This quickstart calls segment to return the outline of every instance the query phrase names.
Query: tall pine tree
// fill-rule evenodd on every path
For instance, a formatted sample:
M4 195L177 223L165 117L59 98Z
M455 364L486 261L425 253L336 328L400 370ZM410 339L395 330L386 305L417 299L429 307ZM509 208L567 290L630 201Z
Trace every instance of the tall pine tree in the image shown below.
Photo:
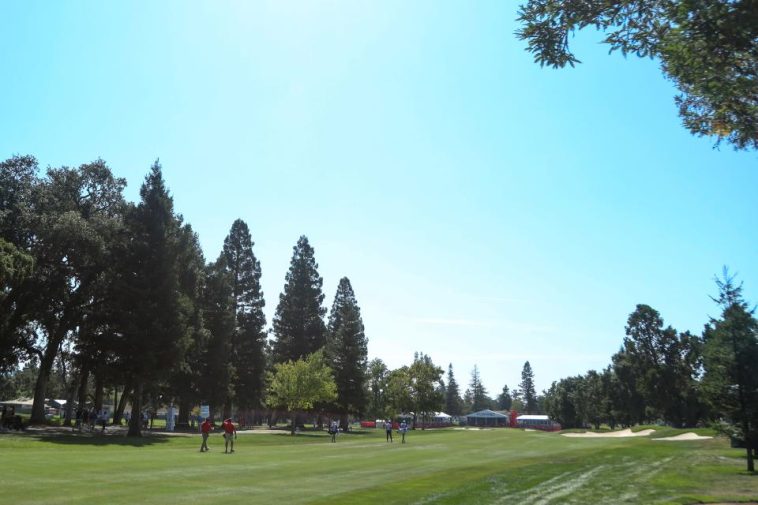
M232 364L235 371L234 394L239 409L248 410L261 407L264 393L266 358L266 334L265 330L266 320L263 311L265 304L260 284L261 267L252 250L253 244L247 223L238 218L233 224L229 233L224 242L223 252L233 288L235 327L232 339Z
M321 290L323 281L318 272L313 249L305 236L301 236L293 250L290 268L286 276L284 291L280 295L279 301L273 321L273 329L275 340L273 344L273 359L276 364L290 360L295 361L323 348L326 342L326 327L323 320L326 310L322 305L324 297Z
M114 294L123 310L120 322L121 331L117 333L119 350L123 360L123 365L135 384L131 402L132 412L129 436L141 436L140 417L144 387L166 378L168 373L179 361L186 347L180 302L179 270L177 265L179 220L173 210L173 201L165 185L160 164L156 161L140 190L141 201L127 216L127 235L123 242L125 246L114 285Z
M471 382L469 386L472 402L471 409L475 412L491 407L487 392L481 381L477 365L475 365L471 375Z
M201 390L203 399L209 402L213 415L221 411L226 416L230 415L230 399L234 393L232 385L234 374L234 368L231 361L232 347L232 339L235 327L235 320L233 286L232 279L226 265L226 260L223 253L216 261L207 266L205 288L203 294L203 315L206 328L209 333L208 345L205 354L205 373L206 377L202 384Z
M329 317L328 329L329 341L327 347L327 358L334 375L338 395L336 403L340 414L342 428L346 430L348 422L347 414L359 414L365 410L367 400L365 387L367 371L367 339L364 332L364 327L357 302L352 287L348 278L344 276L340 281Z
M754 311L744 299L742 293L742 285L734 285L734 279L724 268L723 279L716 279L720 292L718 297L713 299L721 306L722 312L720 319L712 319L705 329L704 336L705 343L703 388L713 407L729 424L726 430L729 434L742 441L746 449L747 471L754 472L754 452L758 445L758 321L754 316Z
M522 379L519 387L521 391L524 407L527 413L535 412L537 408L537 398L534 383L534 375L530 364L527 360L523 367L521 375Z
M178 259L180 284L183 299L182 303L186 332L189 337L188 346L181 362L173 371L170 382L171 393L179 406L178 425L188 427L191 408L202 400L201 395L202 384L205 380L204 360L207 347L209 334L203 323L202 294L205 281L205 261L198 237L189 224L185 224L180 230L179 239L180 255Z
M445 394L445 412L452 416L457 416L461 414L462 399L461 398L458 384L454 376L452 363L449 363L447 375L447 384Z
M510 410L512 405L512 398L508 386L504 384L501 394L497 398L498 408L501 410Z

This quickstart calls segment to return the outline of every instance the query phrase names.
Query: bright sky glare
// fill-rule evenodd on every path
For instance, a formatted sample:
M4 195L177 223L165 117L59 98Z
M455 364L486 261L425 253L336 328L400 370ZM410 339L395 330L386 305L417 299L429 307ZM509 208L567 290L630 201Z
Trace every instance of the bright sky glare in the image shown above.
M621 344L627 315L641 302L655 307L676 329L697 332L717 309L707 295L715 293L713 278L727 264L744 282L748 299L758 303L758 154L713 148L711 140L694 138L680 126L673 99L675 91L653 61L608 54L597 33L580 34L571 42L583 63L574 69L541 69L514 36L517 1L227 2L88 2L10 1L0 5L0 158L32 153L43 166L78 165L100 157L129 182L126 195L133 201L152 162L159 157L177 209L198 233L208 261L217 257L234 218L249 223L260 262L270 324L297 237L305 233L314 247L329 307L340 277L349 276L362 309L371 354L395 368L411 362L414 351L426 352L442 368L451 363L464 390L475 363L491 396L517 386L524 361L531 361L539 391L561 378L605 367Z

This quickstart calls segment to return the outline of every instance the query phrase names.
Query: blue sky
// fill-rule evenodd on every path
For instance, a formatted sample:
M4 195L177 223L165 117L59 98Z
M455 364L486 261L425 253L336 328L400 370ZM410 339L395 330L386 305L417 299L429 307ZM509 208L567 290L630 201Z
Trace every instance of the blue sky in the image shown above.
M709 315L716 315L713 277L725 265L738 272L750 300L758 303L758 197L758 153L714 149L711 140L694 138L682 128L673 102L674 90L654 61L608 54L597 33L580 33L571 41L583 64L574 69L541 69L514 36L517 2L277 2L11 2L0 3L0 158L32 153L42 166L77 165L100 157L129 182L127 197L133 200L152 162L159 157L177 209L197 231L208 260L215 259L234 218L248 222L262 266L268 320L272 318L296 239L305 233L315 248L329 307L340 277L349 276L362 309L371 357L381 357L392 368L411 362L414 351L426 352L443 368L452 361L459 384L467 384L475 363L493 397L505 385L517 386L523 362L530 360L539 390L560 378L604 367L621 344L626 318L638 302L652 305L673 327L699 332Z

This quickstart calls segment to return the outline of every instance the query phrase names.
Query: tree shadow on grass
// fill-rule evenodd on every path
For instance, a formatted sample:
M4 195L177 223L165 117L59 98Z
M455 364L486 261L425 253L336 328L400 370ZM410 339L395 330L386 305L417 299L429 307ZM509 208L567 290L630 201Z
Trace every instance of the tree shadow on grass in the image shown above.
M63 445L100 446L127 446L136 447L149 446L166 443L171 437L169 436L152 434L147 436L139 437L128 437L121 434L106 435L94 434L80 434L76 433L62 434L37 434L29 435L29 437L41 442Z
M310 431L296 433L294 437L301 438L323 439L327 440L331 438L327 431ZM340 432L337 438L344 437L349 437L357 436L359 437L371 434L363 431L352 431L350 432Z

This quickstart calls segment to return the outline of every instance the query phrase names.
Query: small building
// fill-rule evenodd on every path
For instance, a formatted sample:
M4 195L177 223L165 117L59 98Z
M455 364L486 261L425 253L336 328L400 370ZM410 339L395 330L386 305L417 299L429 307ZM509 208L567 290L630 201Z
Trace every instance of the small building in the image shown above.
M0 407L5 407L12 408L16 415L21 414L31 414L33 403L33 399L25 398L20 398L14 400L0 401Z
M546 431L559 431L561 428L560 424L553 421L546 415L521 415L516 418L516 425L518 428L535 429Z
M432 423L440 425L451 425L453 417L443 412L435 412L432 418Z
M507 415L487 409L466 415L466 421L468 426L481 427L509 427L509 419Z

